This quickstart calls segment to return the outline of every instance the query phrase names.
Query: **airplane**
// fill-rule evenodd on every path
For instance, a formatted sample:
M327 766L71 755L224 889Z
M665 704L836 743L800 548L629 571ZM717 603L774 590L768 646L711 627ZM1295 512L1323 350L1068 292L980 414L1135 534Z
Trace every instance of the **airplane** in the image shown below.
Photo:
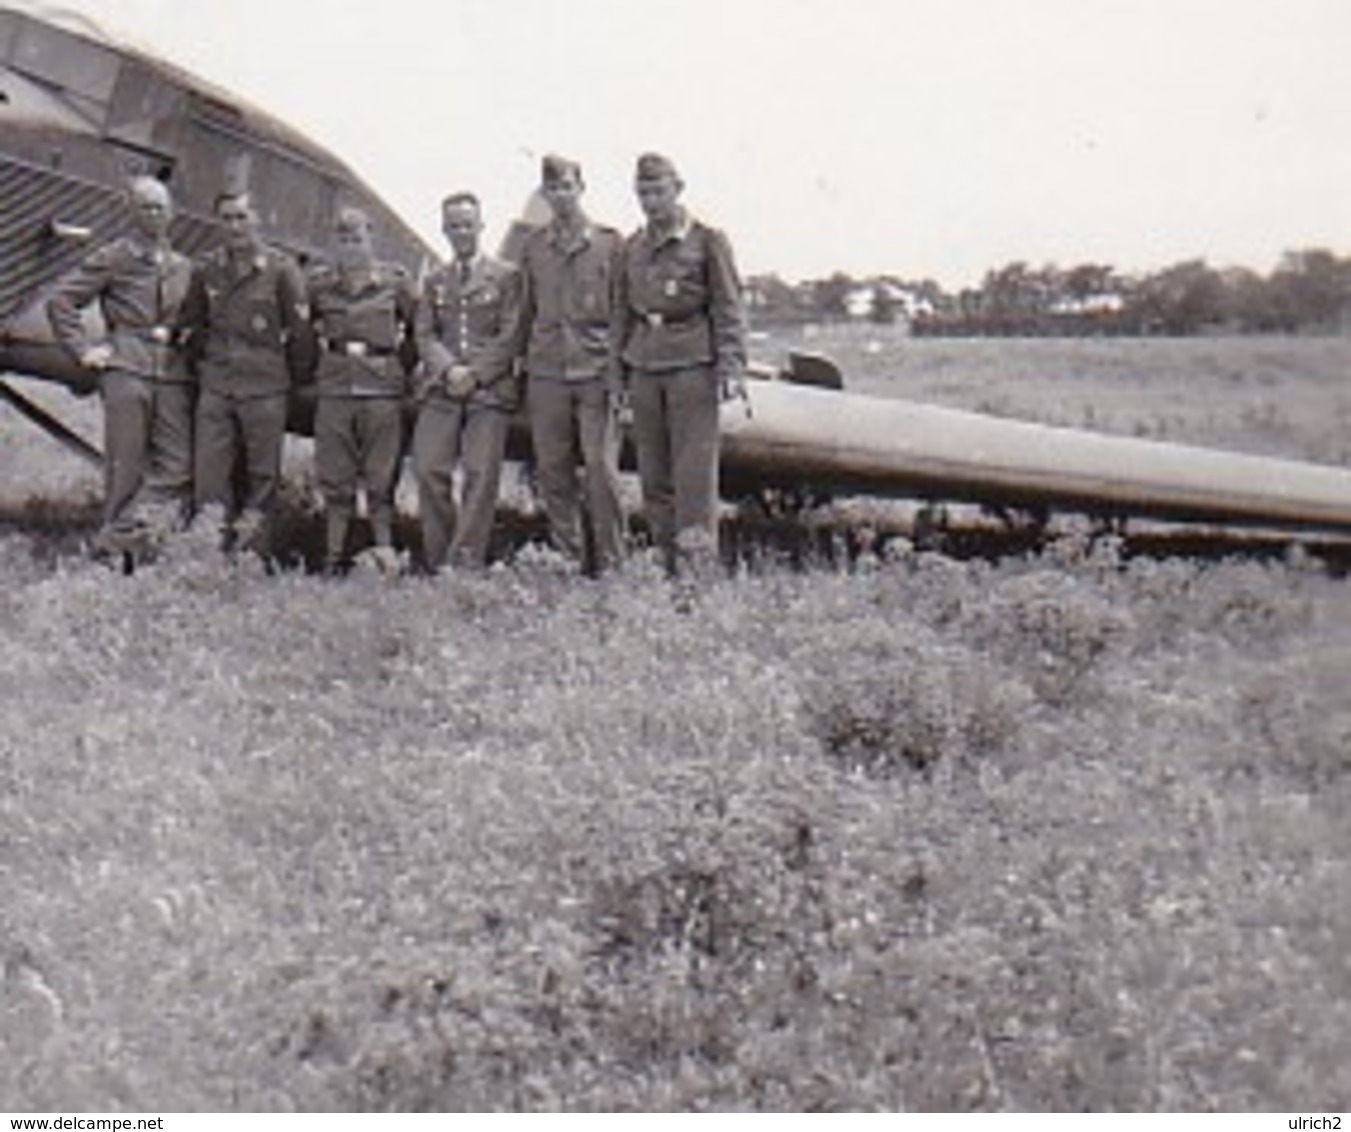
M0 5L0 372L60 383L76 394L91 393L98 381L56 345L45 316L45 296L52 283L94 246L121 233L125 187L130 177L149 174L168 183L178 205L172 239L183 252L198 254L219 241L211 207L222 183L247 184L259 204L268 235L304 263L322 256L336 209L359 206L373 219L376 253L417 275L441 257L339 158L272 116L162 59L111 41L92 27L64 24ZM1253 456L1010 420L927 404L851 394L830 360L803 354L782 369L752 365L748 398L724 406L722 417L722 485L726 496L817 498L834 493L975 504L996 512L1042 515L1061 509L1113 521L1135 518L1351 536L1351 469ZM101 460L96 448L2 379L0 398L88 461ZM515 244L542 216L537 208L515 225L504 243ZM308 426L305 398L296 397L290 425L302 433ZM528 442L525 429L515 428L513 452Z
M124 232L126 186L135 176L152 175L170 186L177 207L171 237L177 249L194 256L221 242L212 206L223 185L249 186L270 237L304 264L322 258L338 208L360 206L371 217L376 255L416 273L440 257L341 160L274 117L160 59L110 41L90 25L74 29L7 6L0 6L0 353L0 371L59 382L77 393L93 392L98 381L56 345L45 316L45 298L52 284L94 247ZM0 382L0 397L88 460L97 455L9 383Z

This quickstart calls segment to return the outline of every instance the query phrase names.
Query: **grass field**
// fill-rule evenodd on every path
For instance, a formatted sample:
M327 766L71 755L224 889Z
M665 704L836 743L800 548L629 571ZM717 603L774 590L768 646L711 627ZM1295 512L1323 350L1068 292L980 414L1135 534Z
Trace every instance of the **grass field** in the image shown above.
M957 340L900 338L886 328L850 327L780 334L764 345L776 361L792 350L826 353L842 366L851 388L1064 426L1341 464L1351 463L1351 341L1344 338L1276 339L1270 338Z
M98 481L68 457L0 414L0 912L0 1109L1130 1109L1337 1111L1351 1107L1351 610L1347 587L1295 553L1283 562L1121 559L1113 542L1062 538L1038 557L987 564L903 551L853 570L760 568L717 585L685 616L641 562L620 579L584 583L526 557L480 578L387 581L361 572L341 582L227 566L197 545L124 579L78 556ZM860 388L1061 423L1351 463L1351 341L876 342L854 333L766 345L833 352Z

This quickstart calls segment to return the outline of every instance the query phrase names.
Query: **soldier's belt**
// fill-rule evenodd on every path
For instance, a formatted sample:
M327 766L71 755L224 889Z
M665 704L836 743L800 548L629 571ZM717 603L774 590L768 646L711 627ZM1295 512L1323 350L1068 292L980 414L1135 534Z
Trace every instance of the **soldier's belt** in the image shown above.
M692 324L701 320L704 316L698 312L690 314L676 315L655 311L648 311L644 312L637 312L642 320L651 328L677 328Z
M391 347L378 346L359 339L339 339L328 342L328 348L330 352L350 357L385 357L393 355L396 351Z
M174 335L173 328L161 325L146 327L123 330L123 332L159 345L171 345Z

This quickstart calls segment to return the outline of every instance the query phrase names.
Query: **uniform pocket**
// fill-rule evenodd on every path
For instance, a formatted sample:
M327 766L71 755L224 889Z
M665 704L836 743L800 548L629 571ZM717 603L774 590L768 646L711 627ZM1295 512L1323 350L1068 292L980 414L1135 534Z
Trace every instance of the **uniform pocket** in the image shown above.
M246 323L241 329L242 335L250 344L260 346L270 346L278 344L280 340L280 332L275 305L262 300L257 300L248 305L244 313Z

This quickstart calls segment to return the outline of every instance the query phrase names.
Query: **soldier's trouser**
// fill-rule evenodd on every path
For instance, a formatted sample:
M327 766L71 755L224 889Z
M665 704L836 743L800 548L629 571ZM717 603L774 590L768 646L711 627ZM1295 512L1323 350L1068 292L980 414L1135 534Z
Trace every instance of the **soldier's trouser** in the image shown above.
M143 504L172 505L175 509L186 508L192 497L192 387L184 383L155 382L125 371L113 370L104 373L101 385L104 416L105 528L116 534L130 533L137 529Z
M331 562L345 557L347 534L355 508L357 486L364 481L375 545L392 546L394 500L402 454L402 402L395 397L329 397L320 397L315 416L315 453L317 474L326 509L327 551Z
M716 563L719 435L718 427L719 387L711 367L703 366L660 372L632 371L630 383L634 437L646 516L657 545L662 549L668 569L676 569L678 561L702 572Z
M217 503L224 507L228 518L233 520L246 510L257 512L266 523L275 507L280 478L287 409L286 394L238 399L206 388L200 393L197 405L194 472L196 506ZM236 461L242 454L245 474L245 497L237 499L234 475Z
M603 378L575 381L530 377L527 400L538 485L548 517L552 541L557 549L580 563L583 559L583 539L579 510L577 451L580 446L587 508L597 571L617 565L621 559L622 525L618 485L618 432Z
M417 419L412 446L413 467L417 484L424 565L432 570L442 567L448 556L455 565L478 567L486 565L499 488L510 414L498 408L437 400L423 406ZM458 461L463 473L463 505L458 516L452 475Z

